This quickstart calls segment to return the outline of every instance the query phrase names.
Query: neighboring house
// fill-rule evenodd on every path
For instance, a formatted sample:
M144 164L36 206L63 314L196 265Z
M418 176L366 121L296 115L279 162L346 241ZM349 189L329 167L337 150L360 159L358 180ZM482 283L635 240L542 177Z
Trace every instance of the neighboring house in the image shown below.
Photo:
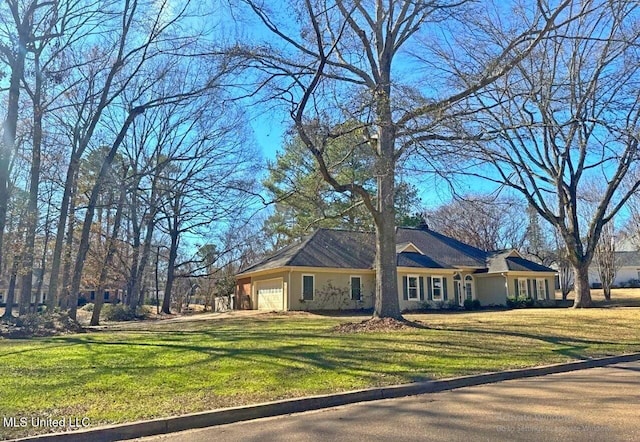
M375 234L340 230L320 229L298 244L288 246L260 262L242 270L236 277L236 308L267 310L310 310L369 309L373 307L375 287ZM521 296L537 299L554 299L554 271L524 258L516 251L486 252L423 227L421 228L397 228L397 264L400 307L403 311L447 304L464 305L464 299L477 300L484 306L506 304L507 297Z
M104 290L102 298L104 303L111 303L116 304L122 302L125 290L115 289L109 290ZM79 300L79 304L90 303L95 303L97 294L95 290L81 289L78 296Z
M613 285L618 286L624 285L630 281L640 281L640 252L636 251L617 251L615 254L615 260L616 274ZM601 284L597 263L594 258L589 268L589 280L591 284Z
M48 284L43 282L40 293L37 289L43 277L43 271L39 268L33 268L31 304L36 305L44 303L46 299L46 294L48 290ZM4 306L8 294L9 280L0 280L0 304ZM15 306L18 304L21 291L22 278L18 277L16 280L16 285L14 289Z

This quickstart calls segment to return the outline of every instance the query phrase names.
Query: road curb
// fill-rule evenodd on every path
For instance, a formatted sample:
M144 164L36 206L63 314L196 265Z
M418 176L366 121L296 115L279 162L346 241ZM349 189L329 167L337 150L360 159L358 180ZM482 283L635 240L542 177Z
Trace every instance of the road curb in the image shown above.
M589 359L559 364L466 376L454 378L367 389L327 395L314 396L270 402L247 406L221 409L172 417L95 428L70 432L49 434L17 439L15 441L29 441L82 442L88 440L99 442L107 442L170 433L190 429L201 428L261 418L315 410L354 403L416 395L511 380L606 366L613 364L636 361L640 360L640 352L618 356Z

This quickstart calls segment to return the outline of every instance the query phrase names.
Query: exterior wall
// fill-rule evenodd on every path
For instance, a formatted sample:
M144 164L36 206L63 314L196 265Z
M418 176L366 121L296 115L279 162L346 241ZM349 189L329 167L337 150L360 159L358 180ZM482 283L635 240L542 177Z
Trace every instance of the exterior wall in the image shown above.
M355 270L350 270L338 272L328 272L311 269L307 271L291 271L291 289L289 295L289 310L346 310L369 309L373 308L375 289L375 276L371 271ZM302 300L302 275L314 275L314 300ZM359 276L361 280L361 301L351 300L350 276Z
M282 282L285 310L343 310L372 309L374 305L375 283L375 274L369 270L327 270L319 268L299 269L285 270L237 279L236 298L240 304L235 308L242 309L257 309L256 282L278 279ZM398 290L400 311L421 309L428 307L437 308L447 305L462 305L461 300L455 298L454 275L459 274L463 283L461 295L464 299L464 281L467 274L473 277L473 299L478 299L482 306L505 305L507 296L512 297L516 294L516 279L546 279L549 299L555 299L554 284L554 275L548 274L539 276L532 272L520 273L509 272L506 277L507 293L505 293L505 276L501 274L474 274L470 271L433 270L398 268ZM403 279L407 275L424 277L424 299L412 300L404 299ZM437 301L430 300L427 278L435 276L445 278L447 298ZM302 275L314 275L314 300L302 300ZM361 279L361 300L351 300L350 277L358 275ZM535 297L532 282L530 296Z
M450 270L424 272L424 269L406 269L398 270L398 291L400 311L406 311L423 309L429 306L433 308L438 308L444 305L455 303L453 280L453 275ZM404 299L404 284L403 279L407 276L416 276L424 278L424 299L412 300ZM427 278L436 276L444 278L443 283L443 292L446 288L447 297L440 300L430 300Z
M488 306L495 306L506 305L506 299L507 297L505 284L506 282L505 277L501 275L475 275L476 298L483 307Z
M555 276L546 274L542 276L538 276L533 273L529 273L515 274L509 273L507 277L508 281L508 297L516 297L516 279L544 279L547 281L548 293L548 299L553 300L555 299ZM529 293L529 296L537 299L536 295L533 291L533 284L531 284L532 289Z
M249 310L254 308L251 302L251 278L249 277L237 279L236 284L235 300L234 304L235 308L239 310Z
M284 310L288 309L287 301L288 287L288 271L280 271L257 276L251 276L250 293L250 309L254 309L254 310L258 308L258 302L256 288L256 282L273 280L278 279L282 280L283 285L284 305Z
M618 269L614 281L614 285L619 285L628 281L632 279L640 279L640 267L632 266L626 266ZM601 283L600 279L596 265L591 265L589 269L589 279L590 283Z

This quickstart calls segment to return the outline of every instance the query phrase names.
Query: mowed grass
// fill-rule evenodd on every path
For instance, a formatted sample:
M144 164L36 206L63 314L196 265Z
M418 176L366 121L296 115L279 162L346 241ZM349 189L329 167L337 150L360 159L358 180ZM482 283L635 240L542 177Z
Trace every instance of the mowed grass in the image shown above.
M338 334L331 329L343 321L361 321L367 317L337 317L302 314L279 315L273 314L206 321L152 323L125 325L121 329L41 339L0 341L0 416L89 417L92 426L138 420L272 400L440 378L640 351L640 308L608 308L587 310L539 309L487 312L407 315L408 319L421 321L426 327L382 333ZM0 435L4 438L47 432L46 428L4 428L0 425Z

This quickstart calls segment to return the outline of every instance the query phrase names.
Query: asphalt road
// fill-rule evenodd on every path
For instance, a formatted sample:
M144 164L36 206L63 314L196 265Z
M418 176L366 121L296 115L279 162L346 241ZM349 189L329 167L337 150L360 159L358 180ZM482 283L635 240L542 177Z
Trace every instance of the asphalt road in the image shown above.
M605 367L458 389L445 392L356 404L322 410L219 426L139 439L140 441L187 442L230 441L458 441L640 441L640 361Z

